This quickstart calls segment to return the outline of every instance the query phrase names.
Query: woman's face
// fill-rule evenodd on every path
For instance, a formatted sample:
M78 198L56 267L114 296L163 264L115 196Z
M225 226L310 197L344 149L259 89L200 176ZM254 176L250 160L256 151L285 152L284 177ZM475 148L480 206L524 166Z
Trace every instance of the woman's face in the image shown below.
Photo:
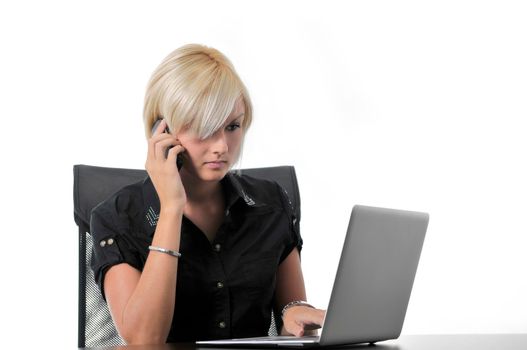
M182 170L204 181L218 181L223 178L238 158L243 137L244 130L242 128L245 110L243 99L240 97L236 102L234 109L222 127L209 137L201 141L196 134L189 130L180 131L177 136L185 150L183 154L183 166Z

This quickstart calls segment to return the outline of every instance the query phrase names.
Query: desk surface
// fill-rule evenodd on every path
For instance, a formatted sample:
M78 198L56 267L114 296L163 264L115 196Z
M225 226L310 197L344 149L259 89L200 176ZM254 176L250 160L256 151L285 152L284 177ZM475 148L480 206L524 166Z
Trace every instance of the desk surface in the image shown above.
M344 349L357 350L361 349L374 350L527 350L527 334L480 334L476 335L412 335L402 336L398 339L394 340L379 342L375 346L359 345L340 347L338 349ZM175 344L135 346L127 346L96 348L86 348L84 349L113 350L198 350L221 349L226 350L229 348L210 348L198 347L191 343L177 343ZM234 350L243 350L241 347Z

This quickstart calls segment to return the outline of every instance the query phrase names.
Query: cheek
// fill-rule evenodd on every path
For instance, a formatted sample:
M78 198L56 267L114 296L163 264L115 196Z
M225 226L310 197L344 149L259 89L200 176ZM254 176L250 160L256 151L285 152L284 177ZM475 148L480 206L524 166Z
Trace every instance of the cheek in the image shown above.
M185 149L185 156L194 159L197 157L199 157L202 152L203 144L197 140L190 138L180 137L179 139L182 145Z
M229 153L233 154L237 154L239 151L241 147L242 139L243 141L243 136L241 135L239 136L233 137L233 138L229 140L228 147L229 149Z
M203 144L187 144L183 147L185 147L186 152L189 157L194 159L201 156L206 153L206 147L203 146Z

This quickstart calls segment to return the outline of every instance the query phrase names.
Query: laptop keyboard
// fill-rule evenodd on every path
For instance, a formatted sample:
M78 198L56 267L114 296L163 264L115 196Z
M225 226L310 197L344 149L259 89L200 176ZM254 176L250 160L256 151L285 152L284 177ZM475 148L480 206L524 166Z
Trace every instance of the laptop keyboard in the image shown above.
M260 337L248 338L252 341L272 341L270 342L279 341L294 341L298 342L307 341L313 341L313 340L317 341L319 340L319 336L315 335L310 335L312 336L304 336L300 337L292 336L270 336ZM247 340L247 338L244 339Z

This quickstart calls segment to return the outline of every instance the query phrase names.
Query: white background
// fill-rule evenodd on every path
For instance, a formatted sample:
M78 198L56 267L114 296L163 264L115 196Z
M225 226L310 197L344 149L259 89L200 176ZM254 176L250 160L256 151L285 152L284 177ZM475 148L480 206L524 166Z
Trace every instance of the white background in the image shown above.
M403 333L434 333L527 332L526 172L527 8L523 1L202 1L188 2L132 1L19 1L0 4L0 108L2 124L1 148L1 295L2 345L31 341L71 348L77 345L77 229L73 220L73 165L80 163L114 167L143 168L146 148L141 117L144 89L151 72L168 53L182 45L195 42L216 47L230 58L252 95L256 119L247 137L241 167L295 165L302 196L303 265L309 300L321 308L326 306L351 208L355 203L430 212L431 218Z

